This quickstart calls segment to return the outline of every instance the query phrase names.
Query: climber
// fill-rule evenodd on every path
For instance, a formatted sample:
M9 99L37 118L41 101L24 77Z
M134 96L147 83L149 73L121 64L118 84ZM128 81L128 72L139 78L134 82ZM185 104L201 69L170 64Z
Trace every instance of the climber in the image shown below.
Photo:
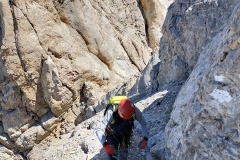
M140 149L144 149L147 147L148 135L147 125L145 120L142 115L141 111L128 99L127 98L121 100L118 105L113 105L107 110L105 115L103 119L97 126L96 130L96 134L110 160L116 160L117 152L118 149L124 150L124 154L122 155L121 159L127 159L128 147L130 144L131 137L135 119L139 122L142 128L143 139L140 141L139 146Z

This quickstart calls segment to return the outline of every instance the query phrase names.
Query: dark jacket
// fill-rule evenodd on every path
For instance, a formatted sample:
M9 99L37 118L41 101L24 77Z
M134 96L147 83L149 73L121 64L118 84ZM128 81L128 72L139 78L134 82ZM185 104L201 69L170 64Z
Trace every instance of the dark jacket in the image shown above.
M98 123L97 127L96 128L96 134L98 138L102 145L106 140L105 137L105 132L107 127L110 125L110 129L111 127L114 131L114 128L118 128L119 127L122 132L125 129L118 126L121 125L124 123L124 121L125 120L120 119L119 120L117 116L112 116L114 115L112 114L119 114L116 112L111 111L113 110L108 110L102 121ZM142 115L141 111L135 106L134 105L135 109L135 118L140 124L142 128L142 133L144 137L148 137L147 123L146 122ZM115 125L113 126L111 126L111 124L113 117L116 117L114 118L116 122L112 123ZM115 134L119 134L120 133L116 130L115 129ZM131 127L127 125L129 124L123 125L126 125L122 127ZM126 120L129 122L125 122L126 123L131 123L130 120ZM129 135L131 131L129 133L129 129L128 128ZM126 134L128 133L123 133ZM125 131L127 131L126 129Z

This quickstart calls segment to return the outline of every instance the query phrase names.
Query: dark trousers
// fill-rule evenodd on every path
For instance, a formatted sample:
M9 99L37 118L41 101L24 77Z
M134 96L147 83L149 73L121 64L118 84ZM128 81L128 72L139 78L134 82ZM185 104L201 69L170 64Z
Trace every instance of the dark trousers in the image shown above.
M117 156L118 156L117 154L119 154L121 155L119 155L121 160L127 160L128 148L128 147L130 144L131 135L127 136L123 136L111 134L108 134L106 138L107 142L114 147L115 151L118 153L114 155L108 155L109 159L112 160L117 160ZM120 148L120 152L119 150Z

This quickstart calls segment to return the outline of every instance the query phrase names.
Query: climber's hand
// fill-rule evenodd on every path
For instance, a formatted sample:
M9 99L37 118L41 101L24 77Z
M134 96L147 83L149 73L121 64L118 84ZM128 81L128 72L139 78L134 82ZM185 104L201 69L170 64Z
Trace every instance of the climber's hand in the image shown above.
M145 149L147 147L147 143L148 139L147 137L144 137L142 141L141 140L138 146L140 149Z
M105 142L103 145L103 147L107 155L115 154L115 151L112 147L108 142Z

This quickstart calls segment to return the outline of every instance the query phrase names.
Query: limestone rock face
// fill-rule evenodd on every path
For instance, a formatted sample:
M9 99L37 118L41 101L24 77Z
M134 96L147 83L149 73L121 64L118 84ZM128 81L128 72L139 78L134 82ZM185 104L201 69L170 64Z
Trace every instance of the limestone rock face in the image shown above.
M47 1L41 0L29 1L14 0L0 2L1 25L0 80L0 158L21 159L21 156L13 154L12 150L23 152L28 159L70 159L102 159L106 158L101 145L94 134L94 127L101 119L105 101L112 95L116 93L127 93L142 111L147 121L150 133L147 154L148 159L164 159L169 160L182 159L186 160L199 159L240 159L239 153L240 117L239 98L240 88L240 2L236 0L204 0L148 1L144 0L134 1L61 0ZM141 138L140 124L136 124L134 131L134 143L138 143ZM133 79L142 73L133 87L128 86ZM166 19L162 18L166 12Z
M239 128L240 122L239 93L240 89L239 78L239 74L240 62L239 64L240 46L239 36L240 30L239 22L240 12L240 2L235 0L211 1L213 0L188 1L176 0L169 8L163 28L163 34L160 44L159 57L153 56L149 63L141 75L137 83L132 90L136 93L144 94L163 89L172 90L173 87L182 86L174 103L170 118L167 124L163 129L159 129L159 134L162 134L163 138L150 149L159 159L184 159L188 160L195 159L232 159L236 160L240 158L239 153ZM161 104L160 107L165 107Z
M173 155L168 159L174 159L175 155L177 155L182 159L192 159L189 157L194 157L197 159L240 159L239 150L239 140L240 110L239 105L240 99L239 95L240 89L240 74L239 70L240 66L240 41L239 37L240 29L240 3L238 2L234 7L228 20L221 30L212 40L200 54L198 61L188 79L183 86L174 104L174 109L172 113L171 118L166 128L166 136L167 146Z
M149 1L145 0L141 0L147 23L148 35L150 46L153 50L153 53L159 52L158 51L160 47L160 39L162 35L162 27L164 22L168 7L174 0L155 0Z
M89 117L93 113L86 108L95 104L101 96L112 90L123 82L132 77L136 77L144 68L148 62L155 46L159 47L159 41L161 34L153 34L160 31L169 2L162 3L157 0L151 2L130 0L126 1L109 1L85 0L81 1L73 0L52 0L48 1L42 0L29 0L25 1L21 0L2 0L0 3L0 44L1 48L0 55L0 119L2 130L0 132L6 136L0 142L10 148L15 145L16 150L22 151L31 149L35 143L39 142L51 133L55 129L63 134L75 126L71 125L82 120L81 116L86 110ZM151 7L154 7L154 13L151 13ZM67 123L64 125L56 125L61 123ZM149 25L148 29L145 28Z
M208 46L215 36L221 32L223 28L229 21L229 17L231 16L233 9L238 1L234 0L226 1L212 1L214 0L194 1L188 2L180 1L173 4L170 8L166 19L168 19L163 27L163 32L166 36L162 39L161 44L162 46L159 57L162 62L159 67L158 78L159 87L165 84L173 83L177 81L185 80L190 74L197 62L199 57Z

